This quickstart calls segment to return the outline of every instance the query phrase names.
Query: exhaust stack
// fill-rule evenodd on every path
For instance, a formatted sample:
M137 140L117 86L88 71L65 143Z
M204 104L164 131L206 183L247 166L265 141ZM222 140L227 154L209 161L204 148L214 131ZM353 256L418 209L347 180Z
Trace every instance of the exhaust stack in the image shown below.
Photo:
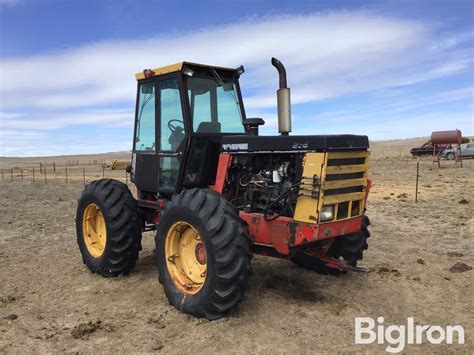
M277 92L278 122L279 132L282 135L287 136L291 130L291 109L290 94L290 90L287 86L286 70L282 63L277 59L273 57L271 61L272 65L278 70L279 74L279 88Z

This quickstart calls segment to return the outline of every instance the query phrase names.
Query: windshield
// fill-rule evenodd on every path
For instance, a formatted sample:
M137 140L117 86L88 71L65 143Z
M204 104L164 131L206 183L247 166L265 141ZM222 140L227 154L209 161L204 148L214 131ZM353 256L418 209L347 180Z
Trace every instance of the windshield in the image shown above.
M187 85L190 107L191 117L193 124L193 132L202 133L245 133L242 121L242 114L238 98L236 86L233 81L223 80L214 72L214 77L192 77L187 79Z

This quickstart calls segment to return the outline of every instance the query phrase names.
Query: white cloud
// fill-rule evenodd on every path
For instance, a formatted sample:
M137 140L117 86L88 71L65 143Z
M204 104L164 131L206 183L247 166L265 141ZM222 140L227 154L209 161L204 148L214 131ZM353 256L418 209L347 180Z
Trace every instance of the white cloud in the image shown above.
M448 36L434 41L434 27L426 23L361 11L343 11L260 18L253 18L243 22L191 32L160 35L147 39L124 41L106 41L23 58L1 59L0 64L0 110L8 114L0 114L0 130L28 127L41 131L59 129L80 124L130 127L133 123L133 113L136 85L134 73L142 70L185 60L234 67L244 63L246 71L241 80L244 93L244 102L250 116L256 114L266 118L270 126L275 126L275 116L264 112L276 105L275 91L278 81L276 70L270 65L270 58L275 55L287 66L289 84L292 90L292 103L296 105L351 94L409 85L466 71L472 64L472 53L459 51L458 45L473 38L471 33ZM109 109L116 106L129 108L121 110ZM153 31L144 29L144 35Z
M133 101L135 84L133 74L143 69L185 60L231 66L246 65L248 72L243 78L243 83L268 95L268 91L276 86L277 77L269 62L271 56L279 57L287 65L291 86L300 87L310 84L319 89L313 94L300 94L296 92L295 102L312 100L358 89L360 85L380 74L400 65L413 65L413 58L420 55L420 50L405 56L403 60L392 61L403 53L415 49L428 38L430 28L415 22L384 17L365 12L350 12L334 13L330 12L299 16L272 17L260 20L255 20L193 32L142 40L115 42L103 42L27 58L1 60L2 82L0 89L3 108L15 107L26 100L35 107L80 107L100 103L104 104L116 102ZM337 87L326 88L322 84L336 78ZM262 105L273 106L274 102L264 100Z

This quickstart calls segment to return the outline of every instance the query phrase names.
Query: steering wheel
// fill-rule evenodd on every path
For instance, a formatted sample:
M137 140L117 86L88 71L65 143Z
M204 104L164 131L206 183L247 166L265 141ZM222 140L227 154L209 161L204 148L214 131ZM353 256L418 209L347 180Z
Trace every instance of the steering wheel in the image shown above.
M168 121L167 125L170 131L173 133L179 128L181 128L181 132L182 131L184 130L184 122L181 120L176 119L172 119ZM179 124L183 126L183 127L180 127L176 125L177 124Z

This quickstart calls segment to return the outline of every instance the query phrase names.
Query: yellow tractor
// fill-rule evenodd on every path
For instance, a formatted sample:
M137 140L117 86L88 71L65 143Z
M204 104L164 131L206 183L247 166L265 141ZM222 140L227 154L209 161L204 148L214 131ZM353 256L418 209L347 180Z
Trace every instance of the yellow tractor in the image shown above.
M263 119L246 117L239 82L244 67L228 68L185 62L136 73L138 83L132 158L130 170L131 178L137 189L137 197L133 196L126 184L110 179L95 180L84 188L77 210L77 240L84 262L92 272L108 277L131 272L138 258L143 230L156 230L155 255L159 278L170 303L180 310L198 317L216 319L234 308L243 298L248 282L252 254L257 253L287 259L302 267L322 273L367 272L357 264L367 246L369 220L365 213L365 206L371 184L368 175L369 143L366 135L291 135L290 90L287 86L286 71L282 63L273 57L272 63L279 72L279 88L277 92L279 136L259 136L259 127L265 123Z

